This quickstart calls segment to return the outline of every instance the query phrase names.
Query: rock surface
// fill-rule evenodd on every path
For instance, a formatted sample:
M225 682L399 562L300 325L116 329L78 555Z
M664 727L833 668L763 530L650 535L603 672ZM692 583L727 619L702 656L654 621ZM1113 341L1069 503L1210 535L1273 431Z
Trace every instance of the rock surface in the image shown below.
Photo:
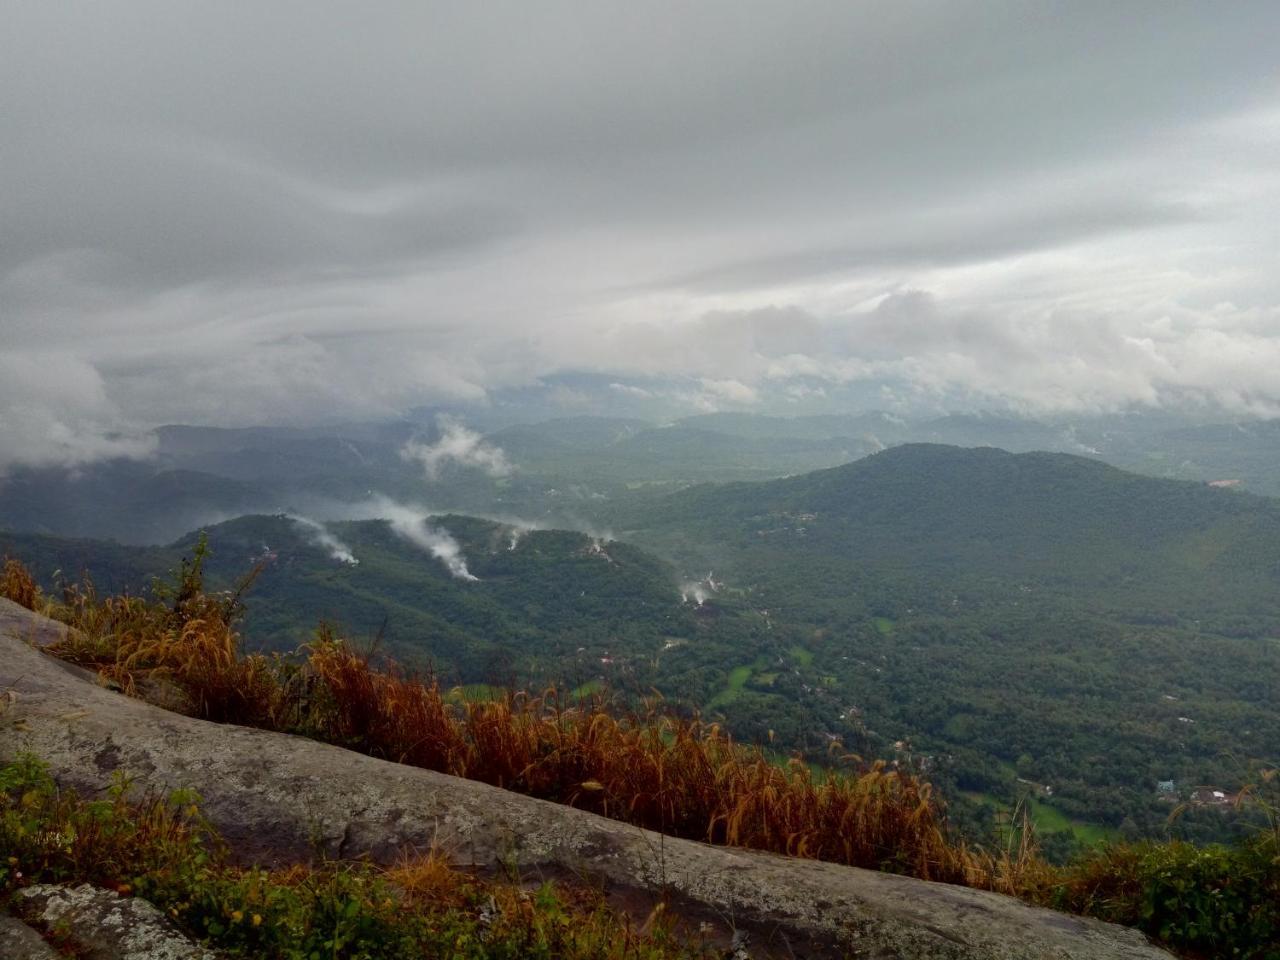
M1029 906L995 894L836 865L671 839L574 809L521 796L481 784L374 759L306 739L187 718L111 692L70 672L28 644L30 614L0 600L0 690L11 694L7 712L0 717L0 761L27 750L45 759L58 782L91 793L105 789L116 769L130 772L138 789L194 788L202 795L204 812L243 859L266 863L329 856L368 855L385 863L406 851L440 847L461 864L539 874L588 876L631 898L667 894L680 914L749 933L752 956L842 956L931 960L1144 960L1168 956L1136 931Z
M0 915L0 960L62 960L59 955L43 938L39 933L15 917Z
M6 635L25 640L28 644L41 648L45 648L63 640L67 637L69 629L66 625L35 613L10 601L0 598L0 630Z
M196 944L175 927L155 906L142 899L122 897L115 892L86 884L73 887L42 885L26 888L18 893L20 911L47 929L65 935L83 960L216 960L216 954Z

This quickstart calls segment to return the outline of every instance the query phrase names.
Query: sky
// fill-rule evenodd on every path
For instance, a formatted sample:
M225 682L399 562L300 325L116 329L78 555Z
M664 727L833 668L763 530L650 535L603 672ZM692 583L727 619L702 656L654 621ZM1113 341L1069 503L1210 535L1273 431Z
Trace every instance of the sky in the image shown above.
M956 404L1036 415L1158 408L1219 409L1224 417L1280 416L1280 10L1274 3L1089 2L577 2L393 3L0 0L0 468L145 455L159 423L266 424L391 417L425 403L482 408L506 391L536 388L567 372L591 374L621 397L664 391L693 411L810 409L862 387L884 408ZM567 412L590 412L569 390Z

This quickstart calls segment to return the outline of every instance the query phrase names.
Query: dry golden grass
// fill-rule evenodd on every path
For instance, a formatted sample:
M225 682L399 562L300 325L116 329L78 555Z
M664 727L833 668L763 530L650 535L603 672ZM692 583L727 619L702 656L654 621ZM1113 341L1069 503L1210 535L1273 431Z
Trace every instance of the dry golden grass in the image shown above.
M200 597L177 610L137 596L115 596L99 599L90 581L65 589L63 603L50 611L73 626L66 640L52 651L70 661L97 668L104 679L131 695L139 695L139 680L166 681L177 685L190 699L195 713L209 720L275 728L281 692L278 666L271 658L243 655L239 636L220 605L221 599Z
M0 596L10 600L30 610L36 610L40 595L40 591L34 580L23 564L16 559L6 558L0 578Z
M372 666L369 660L327 636L311 648L307 666L316 680L309 720L316 735L373 755L437 770L581 808L672 835L875 868L891 868L924 878L954 882L978 882L993 867L949 839L929 785L879 762L857 774L836 774L816 783L808 765L796 760L782 768L761 750L737 744L715 725L662 713L652 704L646 713L616 717L597 700L566 705L553 690L539 698L517 693L493 702L451 703L436 684Z
M1039 866L1029 848L992 855L976 852L949 837L939 804L926 783L881 763L816 780L809 766L798 759L781 765L760 749L737 744L716 725L672 715L655 702L636 714L614 715L598 700L568 702L552 689L539 696L517 693L492 702L454 702L432 678L412 676L391 663L376 665L323 628L298 659L244 654L235 627L239 595L207 595L198 589L179 590L172 605L129 596L98 599L90 583L67 591L57 613L76 629L58 654L89 666L133 695L157 678L178 685L200 717L304 734L378 757L481 781L522 793L575 806L671 835L909 874L922 878L1006 890L1018 888Z

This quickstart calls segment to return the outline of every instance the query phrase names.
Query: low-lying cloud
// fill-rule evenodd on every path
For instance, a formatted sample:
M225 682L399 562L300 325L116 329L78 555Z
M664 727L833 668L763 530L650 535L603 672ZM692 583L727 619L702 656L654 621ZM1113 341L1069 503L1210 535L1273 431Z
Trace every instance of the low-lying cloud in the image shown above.
M92 365L65 354L24 351L7 352L0 353L0 477L12 465L75 467L92 461L120 457L137 459L149 456L158 444L155 436L128 423L109 400L104 382Z
M421 463L428 478L435 481L444 465L451 462L464 467L478 468L493 478L510 475L512 468L502 449L485 441L481 434L466 427L456 419L446 416L437 419L441 435L433 444L410 439L399 451L402 459Z
M348 546L328 530L326 526L319 522L299 515L290 515L289 517L315 545L325 550L333 560L350 565L357 565L359 561Z
M447 570L456 578L467 581L478 581L477 577L470 573L459 543L444 529L431 526L424 517L409 517L397 515L387 519L393 531L416 546L428 552L443 563Z
M429 523L432 512L426 508L402 503L381 495L353 504L333 504L331 509L346 520L385 520L395 534L440 561L453 577L473 583L479 579L470 572L460 545L448 531Z

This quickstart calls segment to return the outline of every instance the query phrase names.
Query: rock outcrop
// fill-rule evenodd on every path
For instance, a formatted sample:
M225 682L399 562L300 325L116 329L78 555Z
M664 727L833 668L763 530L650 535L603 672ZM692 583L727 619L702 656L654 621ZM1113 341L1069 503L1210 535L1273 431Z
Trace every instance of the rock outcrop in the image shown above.
M523 797L490 786L374 759L306 739L192 719L110 692L32 646L52 630L27 611L0 600L0 695L9 697L0 722L0 761L27 750L44 758L58 782L91 794L106 788L116 770L128 771L138 790L196 789L203 798L203 809L241 858L264 863L305 859L318 854L390 861L406 851L439 847L461 864L538 876L589 876L631 902L666 894L680 914L725 930L745 931L752 956L843 956L932 960L1149 960L1167 956L1136 931L1034 907L996 894L835 865L668 838L571 808Z
M60 932L82 960L216 960L216 954L193 942L181 932L155 906L139 898L123 897L112 891L84 884L72 887L42 885L25 888L18 895L20 911L45 929ZM0 958L7 956L0 945Z
M0 960L64 960L38 932L15 917L0 915Z

